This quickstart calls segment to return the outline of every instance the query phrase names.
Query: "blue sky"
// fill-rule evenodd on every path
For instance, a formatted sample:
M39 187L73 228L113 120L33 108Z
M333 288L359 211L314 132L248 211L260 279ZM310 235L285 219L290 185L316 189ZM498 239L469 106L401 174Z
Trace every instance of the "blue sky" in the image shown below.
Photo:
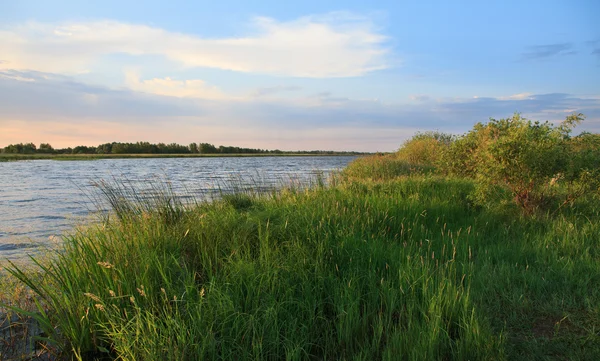
M419 129L462 133L490 117L506 117L517 111L532 119L559 121L574 110L588 116L580 130L600 131L600 28L597 24L600 3L596 1L326 1L105 1L99 2L5 0L0 13L0 147L15 142L49 142L56 147L97 144L110 141L197 142L265 148L392 151Z

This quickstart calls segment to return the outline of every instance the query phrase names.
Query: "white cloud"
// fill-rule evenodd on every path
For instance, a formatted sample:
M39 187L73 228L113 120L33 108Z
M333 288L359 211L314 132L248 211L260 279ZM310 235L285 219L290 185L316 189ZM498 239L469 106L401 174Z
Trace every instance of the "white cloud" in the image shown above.
M185 97L211 99L221 99L226 97L217 87L208 85L202 80L195 79L191 80L174 80L169 77L161 78L155 78L147 80L140 80L137 74L133 72L126 72L126 85L132 90L146 93L177 97Z
M514 95L498 97L497 99L502 100L521 100L532 99L533 95L534 94L530 93L525 92L525 93L514 94Z
M248 96L253 97L263 97L267 96L278 95L282 93L293 92L298 91L302 89L301 87L292 85L287 86L281 85L277 85L279 86L264 87L256 89Z
M28 82L32 82L36 80L34 79L29 77L25 77L18 75L2 72L0 72L0 78L10 79L14 80Z
M256 18L250 23L256 34L249 36L210 39L188 34L177 33L156 27L112 21L74 22L56 24L32 22L0 29L0 69L27 70L69 74L88 71L100 57L109 54L127 54L135 56L158 55L184 67L208 67L243 72L286 76L318 78L359 76L371 71L386 68L386 38L374 30L372 23L368 19L337 13L319 17L303 17L293 21L284 22L262 17Z

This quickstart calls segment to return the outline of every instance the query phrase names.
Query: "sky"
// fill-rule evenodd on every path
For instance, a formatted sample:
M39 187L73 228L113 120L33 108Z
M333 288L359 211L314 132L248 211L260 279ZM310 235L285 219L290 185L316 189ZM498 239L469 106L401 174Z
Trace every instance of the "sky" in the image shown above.
M412 1L360 1L350 0L158 1L0 0L0 147L19 142L48 143L57 148L106 143L143 141L186 144L197 142L266 149L317 150L394 151L416 132L433 130L462 134L478 122L508 117L517 112L532 120L559 122L573 112L582 112L587 118L577 130L600 132L600 2L596 0Z

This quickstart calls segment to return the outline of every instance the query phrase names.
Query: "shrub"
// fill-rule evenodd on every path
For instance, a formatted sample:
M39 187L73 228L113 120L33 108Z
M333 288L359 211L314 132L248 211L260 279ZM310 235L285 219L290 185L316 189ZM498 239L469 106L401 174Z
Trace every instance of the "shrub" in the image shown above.
M342 176L346 178L360 179L387 180L396 178L401 176L405 176L413 174L422 174L430 172L432 169L431 167L418 164L412 164L405 160L400 159L394 154L388 154L384 155L376 155L358 158L350 163L343 171Z
M595 137L570 137L571 130L584 119L583 114L572 114L557 127L548 122L533 122L516 114L512 117L498 120L492 119L486 124L479 123L468 133L451 144L445 153L443 162L444 168L448 173L472 177L476 180L475 200L485 205L508 191L515 203L528 213L540 208L546 208L552 204L560 206L569 203L586 194L598 193L598 154ZM562 202L554 202L562 196Z
M413 164L434 165L440 161L440 156L446 148L448 148L452 143L454 139L453 135L436 131L431 131L427 132L420 132L415 135L404 143L397 153L397 158Z

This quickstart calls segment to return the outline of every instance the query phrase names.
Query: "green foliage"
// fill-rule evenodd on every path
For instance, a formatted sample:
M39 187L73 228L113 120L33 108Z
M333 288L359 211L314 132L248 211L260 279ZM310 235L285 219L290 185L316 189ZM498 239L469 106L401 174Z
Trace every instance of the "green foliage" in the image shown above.
M399 159L404 160L410 163L415 164L428 165L432 166L437 164L440 160L442 154L452 143L455 140L453 135L436 131L429 131L427 132L418 133L404 143L396 154Z
M38 153L49 153L51 154L55 152L54 148L49 144L47 143L41 143L38 149Z
M424 165L411 163L405 160L399 158L394 154L389 154L385 155L376 155L358 158L351 162L342 172L342 177L352 179L388 180L403 176L407 176L411 174L420 174L427 173L432 171L432 167Z
M570 139L569 144L570 163L569 171L574 173L569 174L569 178L575 178L579 176L578 172L586 170L588 171L600 169L600 134L597 134L584 132Z
M82 145L81 145L73 148L71 151L72 154L94 154L96 151L96 147L90 147Z
M31 143L25 143L27 144L20 143L18 144L11 144L3 148L2 152L4 153L15 154L32 154L36 152L36 148L35 144Z
M207 154L216 153L218 152L217 148L213 145L208 143L200 143L198 147L199 151L199 153L203 154Z
M477 123L471 131L450 145L443 158L443 169L452 174L473 177L477 183L475 198L481 204L494 203L508 193L512 198L525 212L530 213L537 209L547 209L560 207L586 194L596 194L598 190L598 183L592 180L599 174L599 166L592 160L599 155L594 148L594 141L584 137L571 139L570 135L572 128L583 120L583 115L575 114L568 116L566 120L556 127L549 123L532 122L516 114L512 117L498 120L492 119L486 124Z

